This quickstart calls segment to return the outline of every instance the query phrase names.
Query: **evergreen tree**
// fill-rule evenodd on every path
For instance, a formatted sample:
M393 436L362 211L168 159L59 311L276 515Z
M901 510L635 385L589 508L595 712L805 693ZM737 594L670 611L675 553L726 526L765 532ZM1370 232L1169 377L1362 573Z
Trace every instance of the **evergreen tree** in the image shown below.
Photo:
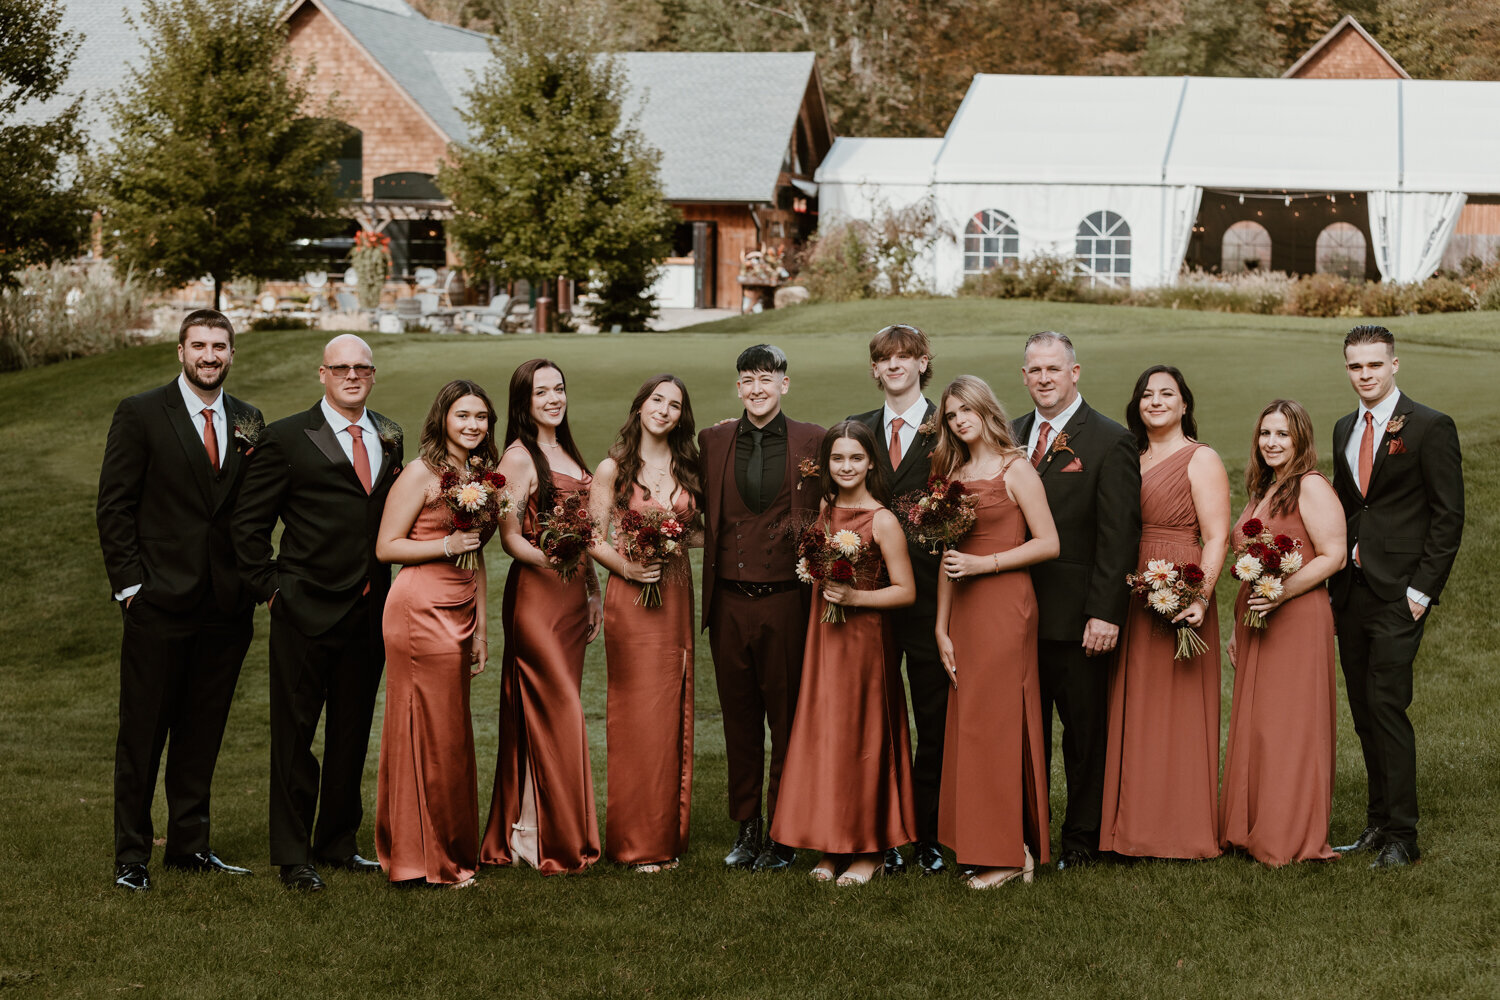
M440 172L439 185L453 202L455 215L448 225L470 273L503 281L525 279L535 283L559 277L598 281L611 321L643 326L652 309L640 293L652 284L661 260L668 255L675 213L663 199L657 169L659 154L647 146L634 123L622 117L623 74L613 59L592 49L590 26L553 17L529 4L497 26L501 31L485 74L469 93L465 117L471 141L450 146L449 161ZM615 305L634 311L634 320L620 315Z
M333 216L338 206L332 169L341 141L342 127L330 118L306 117L308 67L293 67L281 18L282 0L147 0L136 28L145 44L144 68L134 70L111 106L117 137L101 168L98 184L113 252L161 286L177 286L207 273L213 274L215 308L224 282L243 277L268 278L295 268L291 244L300 224Z
M83 151L83 140L78 123L82 97L75 100L51 118L40 119L27 111L57 94L68 73L80 39L60 31L61 9L56 0L0 0L0 288L15 286L15 272L30 264L47 262L72 255L87 224L85 205L75 182L76 157Z

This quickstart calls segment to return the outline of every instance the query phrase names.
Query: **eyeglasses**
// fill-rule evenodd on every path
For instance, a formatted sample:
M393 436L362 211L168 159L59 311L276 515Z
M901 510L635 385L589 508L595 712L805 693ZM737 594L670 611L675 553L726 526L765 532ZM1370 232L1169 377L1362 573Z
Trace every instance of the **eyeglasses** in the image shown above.
M360 380L372 378L376 371L375 366L363 364L350 365L346 364L323 365L323 367L337 379L346 379L351 375Z

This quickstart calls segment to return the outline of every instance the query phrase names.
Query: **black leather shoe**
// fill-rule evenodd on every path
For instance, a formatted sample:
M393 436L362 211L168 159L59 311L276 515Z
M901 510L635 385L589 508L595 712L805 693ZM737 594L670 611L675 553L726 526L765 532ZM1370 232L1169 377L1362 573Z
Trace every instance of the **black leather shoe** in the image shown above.
M299 865L280 865L280 879L287 888L308 892L317 892L325 889L326 885L312 865L304 863Z
M753 872L781 871L788 869L794 862L796 858L796 850L767 838L764 850L756 859L753 865Z
M921 875L936 875L946 871L947 867L943 857L940 845L933 842L917 842L913 861L920 867Z
M167 856L164 860L164 867L170 870L189 872L216 872L229 875L248 876L254 874L251 870L225 863L211 851L183 855Z
M318 859L319 863L326 867L361 873L381 873L382 868L378 861L373 861L365 859L356 853L342 859L324 858Z
M151 887L147 866L143 863L125 863L115 865L115 877L114 884L121 889L134 892L148 891Z
M757 816L740 822L737 836L731 851L723 858L727 867L748 868L753 867L762 850L762 839L763 821L761 817Z
M1367 826L1359 835L1354 842L1348 845L1335 847L1333 849L1341 854L1356 853L1367 851L1377 850L1385 843L1383 831L1377 827Z
M1063 852L1056 864L1056 868L1059 872L1086 867L1096 863L1096 859L1083 851L1075 850L1068 850Z
M886 850L884 854L884 874L888 876L903 875L906 871L906 862L898 848L893 847Z
M1369 867L1373 869L1408 866L1420 859L1420 853L1415 842L1390 841L1384 844L1375 860Z

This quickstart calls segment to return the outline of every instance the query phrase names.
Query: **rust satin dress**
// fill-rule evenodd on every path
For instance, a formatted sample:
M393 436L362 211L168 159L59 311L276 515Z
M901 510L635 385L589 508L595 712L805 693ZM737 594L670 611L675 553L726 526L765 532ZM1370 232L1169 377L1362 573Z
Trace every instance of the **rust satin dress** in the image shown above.
M885 611L847 607L844 623L820 623L827 603L815 585L804 652L801 683L771 833L778 843L835 854L873 853L914 841L916 832L907 708L892 627ZM867 547L875 545L872 532L875 510L832 508L824 516L831 519L831 530L856 530ZM861 580L860 590L884 586L884 580Z
M567 582L551 569L540 569L513 560L507 576L503 606L505 642L502 663L498 753L492 802L480 854L481 863L505 865L515 860L510 843L513 825L520 821L525 777L529 768L534 788L537 828L538 868L544 875L583 870L598 859L600 847L587 733L580 695L588 626L587 593L582 570ZM578 479L553 471L551 480L557 493L587 491L591 477ZM522 522L522 536L535 543L538 529L535 492L528 499Z
M385 606L382 627L386 651L386 695L379 761L375 839L377 855L391 882L421 879L434 884L458 883L474 875L479 855L477 777L470 709L470 688L476 614L476 571L457 568L450 559L403 566L393 582ZM423 541L441 538L452 530L445 504L435 498L423 506L407 537Z
M1149 609L1142 598L1133 598L1110 677L1108 731L1100 849L1138 857L1201 859L1219 856L1218 807L1220 715L1220 649L1216 605L1210 594L1205 620L1196 630L1210 648L1195 658L1174 660L1177 626ZM1203 445L1189 444L1143 473L1141 493L1142 536L1138 572L1152 559L1201 564L1200 532L1187 472L1191 457Z
M609 859L624 864L662 862L681 857L687 849L691 798L694 710L693 675L693 579L685 547L669 563L661 583L662 606L650 609L636 603L642 587L612 573L608 579L604 607L604 633L607 668L607 769L605 852ZM693 512L692 498L681 489L671 509L685 525ZM640 485L633 487L632 510L662 509L661 505L644 499Z
M1240 624L1248 598L1248 584L1242 584L1235 604L1236 670L1220 806L1221 842L1225 848L1241 848L1259 861L1278 866L1294 861L1335 859L1339 856L1328 844L1335 764L1335 634L1327 587L1320 585L1275 609L1267 618L1267 628L1259 629ZM1278 516L1259 515L1271 531L1301 540L1310 559L1310 541L1298 511ZM1238 529L1250 514L1248 510L1236 523L1232 547L1245 543Z
M1028 569L973 576L954 585L949 627L957 671L957 686L949 692L938 817L939 840L954 850L960 865L1022 868L1026 845L1039 865L1050 860L1047 776L1042 734L1038 665L1038 605ZM1004 470L993 479L963 482L979 497L976 524L956 548L963 553L983 555L1009 550L1025 542L1027 527L1023 513L1004 489Z

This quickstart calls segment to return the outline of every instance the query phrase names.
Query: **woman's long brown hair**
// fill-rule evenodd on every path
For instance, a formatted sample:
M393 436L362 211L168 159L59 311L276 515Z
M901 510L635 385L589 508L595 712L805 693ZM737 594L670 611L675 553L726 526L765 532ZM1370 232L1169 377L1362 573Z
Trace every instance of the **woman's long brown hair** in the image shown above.
M472 381L459 379L448 383L441 388L424 421L420 436L421 456L428 466L436 472L452 465L446 434L446 419L449 412L459 399L469 394L480 399L488 412L488 424L485 437L469 454L470 459L478 458L485 469L492 469L498 464L499 456L494 433L496 414L493 404L484 389Z
M1245 483L1250 509L1254 509L1269 493L1271 497L1270 514L1277 515L1297 510L1300 500L1300 487L1302 476L1316 469L1317 462L1313 424L1306 410L1294 400L1278 399L1268 404L1257 418L1252 436L1251 458L1247 463ZM1265 417L1278 412L1286 418L1295 450L1286 463L1286 471L1278 484L1275 472L1265 463L1259 448L1260 433Z
M672 383L678 388L682 396L679 422L667 436L673 479L692 497L695 510L704 511L704 500L699 473L699 456L695 434L695 422L687 387L676 375L664 373L648 379L640 388L631 403L629 414L609 452L617 467L615 479L615 505L623 507L629 504L631 486L637 483L642 466L640 447L643 431L641 425L641 409L661 384ZM644 494L650 499L649 487L640 482ZM665 506L670 498L662 498L660 502Z
M540 370L550 368L558 371L566 391L566 376L557 364L547 359L531 359L517 367L510 380L505 446L519 440L532 458L537 475L536 496L536 509L544 512L553 506L553 489L550 465L537 441L537 427L531 415L531 405L535 373ZM565 410L563 419L556 432L558 443L583 471L587 466L573 439Z
M957 399L980 415L983 421L985 435L1002 456L1009 454L1021 455L1022 451L1015 441L1003 406L985 381L973 375L960 375L951 381L942 394L935 417L938 422L938 440L931 457L931 470L934 475L947 479L970 458L968 446L953 433L946 422L947 404L950 397Z

